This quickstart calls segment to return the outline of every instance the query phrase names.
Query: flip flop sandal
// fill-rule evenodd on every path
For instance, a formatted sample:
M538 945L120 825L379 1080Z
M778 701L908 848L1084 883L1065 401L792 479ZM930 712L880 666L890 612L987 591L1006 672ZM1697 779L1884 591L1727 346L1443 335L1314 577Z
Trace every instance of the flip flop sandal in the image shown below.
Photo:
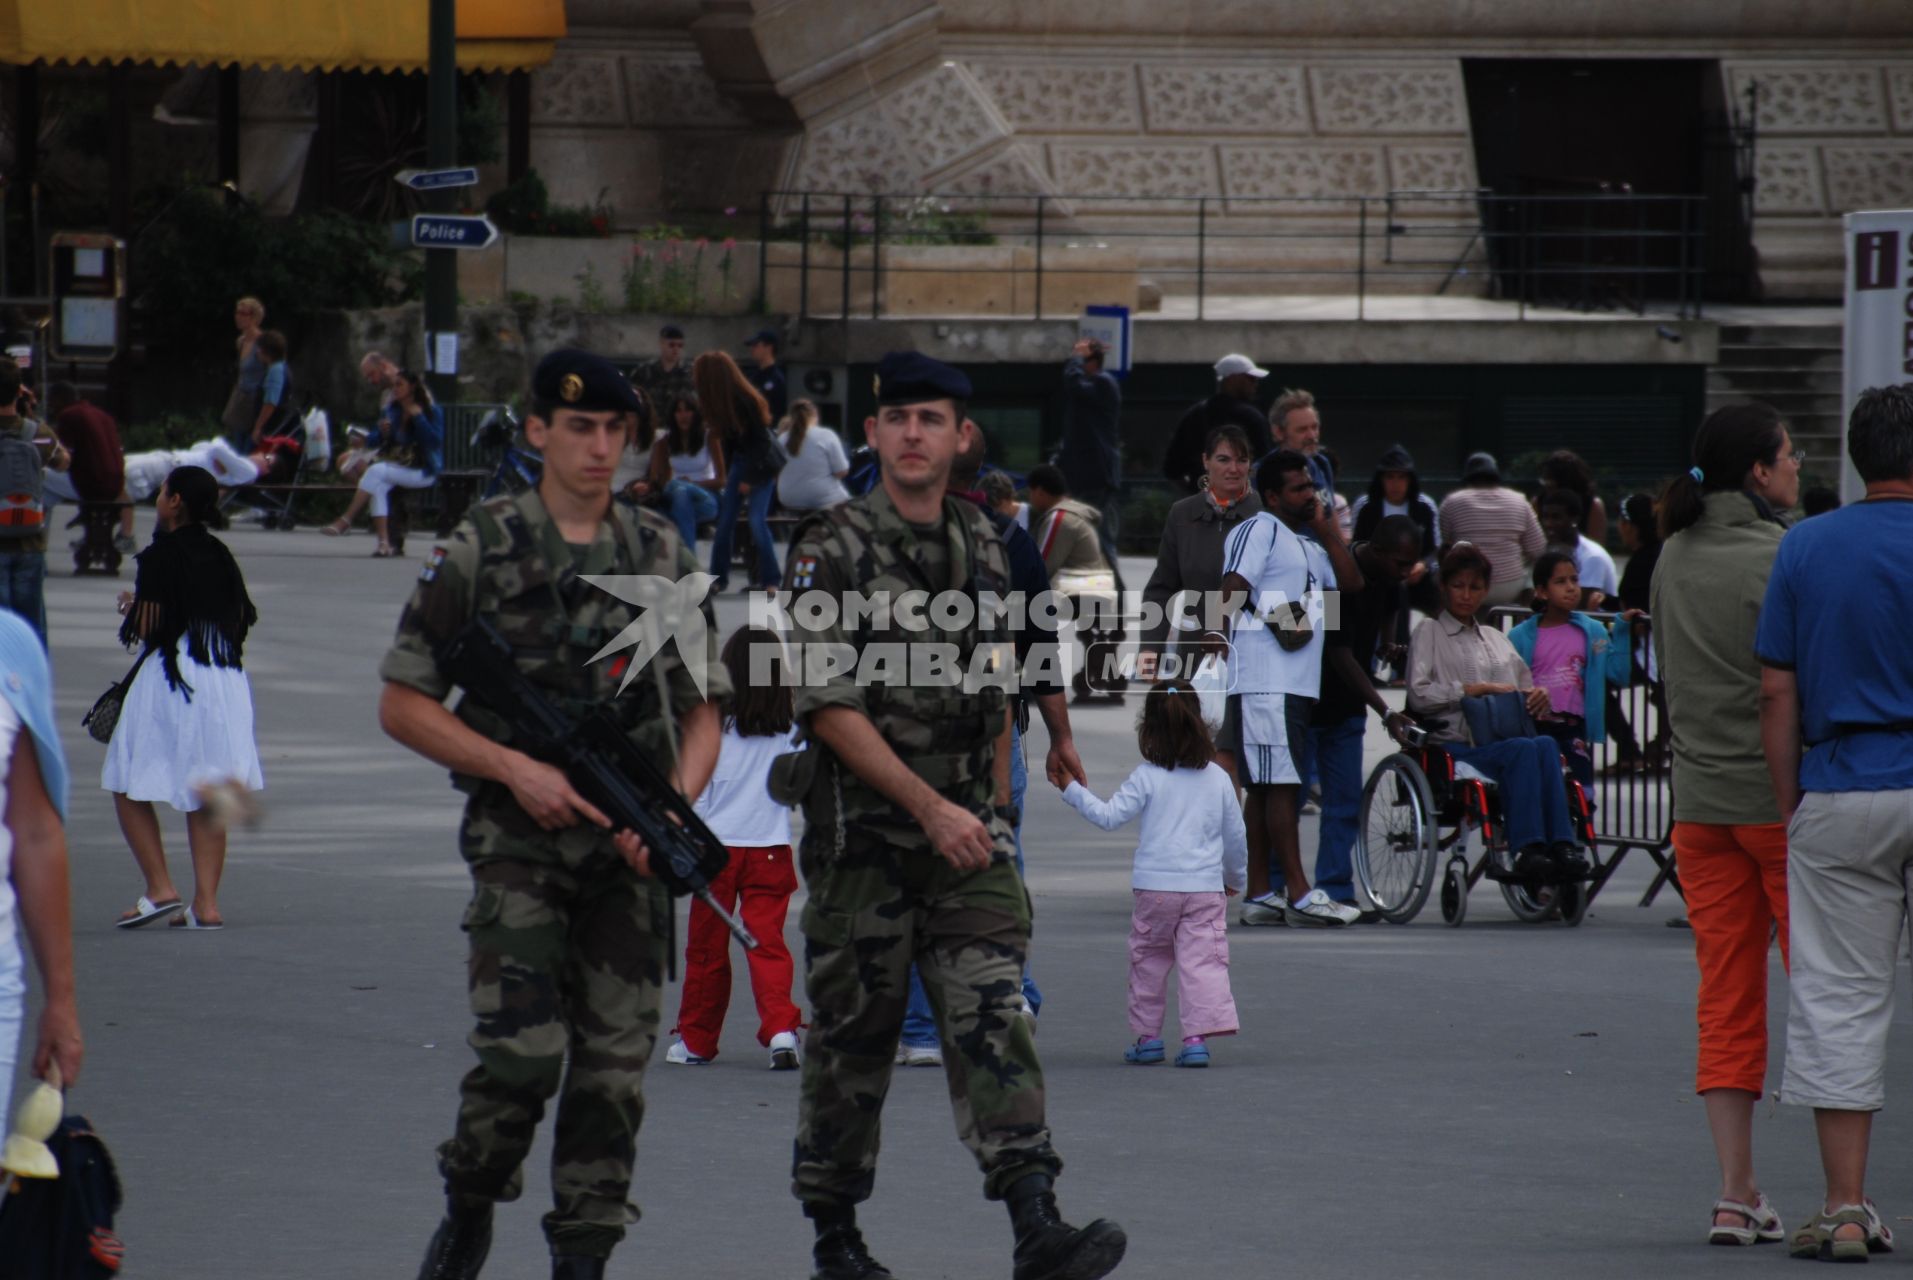
M395 550L389 545L385 544L381 544L370 553L373 558L393 558L396 554Z
M1796 1230L1790 1239L1789 1252L1794 1258L1849 1263L1865 1263L1871 1252L1891 1250L1891 1236L1870 1205L1849 1205L1830 1211L1824 1211ZM1861 1239L1838 1239L1834 1233L1844 1226L1859 1226L1865 1234Z
M153 921L181 910L184 904L177 898L157 903L142 895L137 898L135 907L130 911L122 914L115 922L115 927L124 929L139 928Z
M321 531L323 535L332 537L347 536L351 531L350 526L343 526L336 522L322 526Z
M169 928L176 928L200 931L216 931L224 928L223 921L210 923L201 923L189 906L184 912L169 921Z
M1724 1246L1750 1246L1759 1243L1776 1242L1786 1237L1780 1216L1762 1192L1752 1206L1740 1201L1724 1198L1716 1202L1712 1212L1716 1216L1724 1212L1736 1214L1747 1220L1747 1226L1730 1226L1710 1222L1708 1244Z

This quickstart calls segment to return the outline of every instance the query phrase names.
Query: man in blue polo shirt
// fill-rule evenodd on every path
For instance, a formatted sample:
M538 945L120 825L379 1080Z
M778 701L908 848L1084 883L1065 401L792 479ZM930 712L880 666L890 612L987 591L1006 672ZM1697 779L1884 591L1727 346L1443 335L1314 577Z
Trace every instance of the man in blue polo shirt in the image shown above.
M1825 1203L1792 1238L1795 1256L1865 1262L1867 1245L1884 1240L1884 1229L1863 1187L1873 1112L1884 1106L1886 1041L1893 1014L1893 987L1913 861L1913 594L1907 590L1905 548L1913 543L1913 386L1869 389L1859 397L1849 421L1847 453L1868 490L1865 500L1795 527L1781 540L1755 637L1762 672L1761 731L1779 811L1788 820L1791 998L1782 1099L1813 1108L1827 1183Z

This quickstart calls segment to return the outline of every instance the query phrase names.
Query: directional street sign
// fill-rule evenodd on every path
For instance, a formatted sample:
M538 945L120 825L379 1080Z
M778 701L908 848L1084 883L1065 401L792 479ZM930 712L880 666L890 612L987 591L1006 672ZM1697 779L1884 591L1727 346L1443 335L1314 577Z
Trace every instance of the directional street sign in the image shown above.
M484 215L470 216L430 214L417 214L411 218L411 242L414 247L475 250L486 248L496 240L499 234L497 228Z
M403 169L394 175L394 180L415 191L429 191L474 186L479 181L478 169L470 167L431 170Z

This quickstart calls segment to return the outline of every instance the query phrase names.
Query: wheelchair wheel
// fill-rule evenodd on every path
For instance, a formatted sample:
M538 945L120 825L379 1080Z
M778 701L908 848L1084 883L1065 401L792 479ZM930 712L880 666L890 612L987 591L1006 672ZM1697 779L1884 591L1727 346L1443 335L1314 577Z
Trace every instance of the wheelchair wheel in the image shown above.
M1363 790L1357 840L1352 859L1357 885L1385 920L1399 924L1410 922L1424 906L1435 878L1438 857L1435 807L1428 781L1415 759L1400 753L1385 758L1368 778Z
M1578 927L1585 918L1591 901L1588 884L1584 881L1560 885L1556 893L1560 904L1560 916L1568 927Z
M1465 920L1469 890L1466 864L1459 860L1453 860L1449 864L1442 880L1440 903L1443 920L1449 927L1459 927Z
M1561 909L1561 887L1553 885L1537 887L1527 883L1503 881L1500 888L1510 909L1522 922L1533 924L1543 923L1553 918Z

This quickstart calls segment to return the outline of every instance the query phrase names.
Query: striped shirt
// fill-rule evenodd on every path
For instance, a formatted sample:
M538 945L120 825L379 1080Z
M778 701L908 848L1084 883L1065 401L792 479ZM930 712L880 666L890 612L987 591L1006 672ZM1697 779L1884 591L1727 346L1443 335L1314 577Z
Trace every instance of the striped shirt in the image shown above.
M1546 548L1546 540L1532 507L1520 493L1504 487L1464 487L1444 498L1439 509L1439 523L1445 547L1465 540L1475 545L1489 559L1495 584L1518 580L1524 576L1526 566L1537 560Z

